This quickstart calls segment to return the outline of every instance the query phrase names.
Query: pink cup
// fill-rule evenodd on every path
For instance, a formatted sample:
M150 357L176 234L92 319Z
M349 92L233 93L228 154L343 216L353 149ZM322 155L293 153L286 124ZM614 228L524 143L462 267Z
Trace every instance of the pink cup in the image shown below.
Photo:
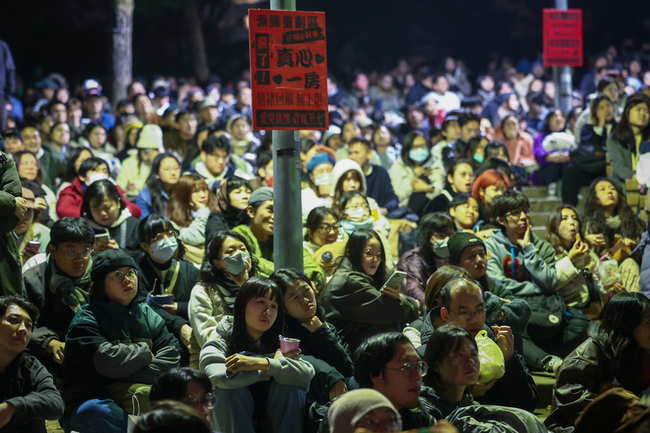
M283 337L280 337L280 348L282 353L286 353L299 348L300 341L299 339L295 339Z

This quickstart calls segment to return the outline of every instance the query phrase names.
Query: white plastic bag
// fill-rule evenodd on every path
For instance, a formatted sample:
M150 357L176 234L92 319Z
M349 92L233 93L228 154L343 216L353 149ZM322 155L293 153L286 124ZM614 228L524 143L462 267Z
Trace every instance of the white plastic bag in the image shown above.
M475 336L479 356L480 366L480 377L478 383L479 384L483 385L495 379L501 378L505 373L505 360L502 352L498 345L492 340L489 338L486 330L482 330Z

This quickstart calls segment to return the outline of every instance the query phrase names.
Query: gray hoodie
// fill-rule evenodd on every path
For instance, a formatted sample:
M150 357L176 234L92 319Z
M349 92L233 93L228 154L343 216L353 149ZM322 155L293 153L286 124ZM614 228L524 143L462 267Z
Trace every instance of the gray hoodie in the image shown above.
M531 233L531 243L524 248L511 242L502 231L498 231L485 241L486 248L491 254L488 263L488 274L496 284L508 290L516 297L544 294L550 295L554 294L559 284L559 278L555 266L555 250L550 244ZM514 272L516 278L513 278L513 268Z

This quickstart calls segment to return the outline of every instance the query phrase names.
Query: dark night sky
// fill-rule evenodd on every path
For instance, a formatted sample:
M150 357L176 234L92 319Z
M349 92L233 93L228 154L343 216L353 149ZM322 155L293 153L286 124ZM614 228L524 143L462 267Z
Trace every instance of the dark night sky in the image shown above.
M328 62L332 70L340 75L358 68L391 69L400 57L422 56L431 65L438 66L445 55L452 55L464 59L474 74L483 71L492 53L511 56L516 61L522 57L535 58L542 50L542 8L554 6L553 0L455 0L446 2L435 0L298 0L298 10L324 10L327 14ZM108 81L111 41L111 0L0 0L0 37L10 44L21 75L31 82L53 71L59 71L74 81L92 76ZM154 73L187 75L191 73L186 24L183 20L182 0L135 0L134 55L135 74L148 78ZM611 43L618 46L626 38L633 38L635 42L650 41L650 2L639 0L597 1L591 0L569 0L569 6L584 9L585 55L589 55ZM231 7L220 25L206 18L204 29L211 71L230 79L242 68L247 67L247 48L244 30L239 26L245 7ZM228 30L231 26L223 23L234 23L236 31ZM220 0L197 0L213 4ZM259 7L266 8L269 3L262 3Z

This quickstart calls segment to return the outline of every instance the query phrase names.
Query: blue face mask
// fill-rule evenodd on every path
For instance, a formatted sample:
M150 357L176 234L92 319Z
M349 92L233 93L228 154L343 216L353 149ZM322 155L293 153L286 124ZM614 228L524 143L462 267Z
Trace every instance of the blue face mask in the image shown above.
M250 254L246 251L239 251L234 254L230 256L225 257L222 259L225 263L225 270L229 272L234 275L238 275L242 273L247 267L247 263L250 259Z
M420 148L416 149L411 149L409 152L409 158L413 161L417 163L423 163L429 156L429 150L425 148Z
M153 258L154 257L159 260L166 262L172 258L178 247L177 239L174 237L170 238L166 238L152 244L151 245Z
M356 230L361 228L366 229L372 229L374 225L374 218L370 217L362 222L356 222L345 219L340 221L342 227L347 234L350 234Z

